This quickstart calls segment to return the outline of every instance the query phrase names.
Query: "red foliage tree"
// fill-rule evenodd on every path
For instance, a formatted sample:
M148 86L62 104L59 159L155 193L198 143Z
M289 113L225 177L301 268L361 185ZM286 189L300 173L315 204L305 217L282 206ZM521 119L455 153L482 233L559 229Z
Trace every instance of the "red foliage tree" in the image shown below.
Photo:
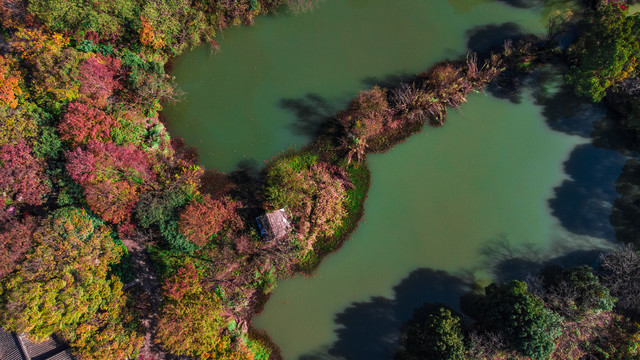
M103 143L96 141L90 141L86 150L78 148L68 154L68 164L67 168L74 180L81 184L106 180L117 181L126 180L138 183L145 181L153 177L148 156L141 150L130 144L118 146L113 143Z
M139 188L127 181L112 182L110 181L102 181L85 187L85 193L87 202L93 211L98 214L105 220L115 223L119 223L130 218L131 214L138 199Z
M85 192L89 206L106 221L117 223L130 218L131 211L138 198L138 194L142 186L149 185L154 177L149 160L146 154L132 145L118 146L112 143L103 143L96 141L90 141L86 150L78 148L67 154L68 161L67 169L74 180L84 187Z
M98 54L89 58L82 63L79 68L80 72L79 76L80 80L80 94L82 95L97 106L102 107L106 106L108 98L112 95L113 91L122 87L118 80L118 76L121 70L121 63L120 59L109 56L103 56Z
M17 263L24 258L24 254L32 247L32 234L35 228L35 222L30 219L27 219L22 222L15 221L9 221L0 233L0 279L13 271Z
M214 234L218 233L225 229L231 231L238 228L242 225L242 221L237 214L236 210L241 207L241 203L227 198L223 198L219 200L214 200L208 195L205 194L201 202L197 201L192 202L185 208L180 217L179 226L180 232L186 236L188 240L197 245L204 246Z
M31 155L31 150L25 141L21 140L16 144L11 144L0 147L0 207L12 202L25 203L33 205L38 205L42 203L42 198L49 192L50 187L46 181L46 177L44 171L44 163Z
M58 127L61 139L72 141L74 145L85 144L92 140L96 140L104 142L109 140L111 129L119 127L120 123L99 109L78 102L74 102L68 105L67 111Z

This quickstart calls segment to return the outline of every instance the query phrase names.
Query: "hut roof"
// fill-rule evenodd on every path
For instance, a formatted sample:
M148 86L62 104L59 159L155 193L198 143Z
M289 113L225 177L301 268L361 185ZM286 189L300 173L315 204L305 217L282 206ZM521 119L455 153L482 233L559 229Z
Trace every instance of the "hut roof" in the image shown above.
M279 209L268 213L256 219L260 229L262 235L269 240L279 239L284 236L290 231L291 227L287 219L286 214L284 209Z

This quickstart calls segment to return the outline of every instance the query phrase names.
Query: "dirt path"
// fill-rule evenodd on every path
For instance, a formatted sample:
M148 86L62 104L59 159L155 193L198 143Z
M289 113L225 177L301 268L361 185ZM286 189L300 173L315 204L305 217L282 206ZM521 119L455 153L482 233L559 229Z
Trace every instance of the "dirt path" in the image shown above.
M139 243L133 240L123 240L124 244L130 252L132 261L136 274L136 285L141 287L143 292L142 298L148 303L145 307L147 311L143 313L142 323L146 330L144 337L145 341L141 354L145 360L157 360L169 358L161 347L155 340L156 336L155 331L159 317L162 301L161 290L157 275L154 271L150 257L144 247Z

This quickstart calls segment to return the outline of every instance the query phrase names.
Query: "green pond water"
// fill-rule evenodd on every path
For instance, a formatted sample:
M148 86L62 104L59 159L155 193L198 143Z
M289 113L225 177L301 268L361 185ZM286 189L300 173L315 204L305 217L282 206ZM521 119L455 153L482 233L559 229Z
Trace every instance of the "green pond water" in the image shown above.
M450 112L445 127L428 129L386 153L369 156L372 180L362 223L339 251L327 257L313 275L281 281L263 311L252 323L265 330L281 348L284 359L388 359L396 333L379 328L395 328L424 300L445 302L457 308L457 297L474 283L486 284L492 280L491 264L498 248L534 252L555 249L557 254L570 250L608 246L607 241L592 236L570 234L551 213L548 202L554 195L554 188L569 178L562 169L571 152L588 141L584 138L550 130L540 107L526 91L518 104L480 93L471 95L467 104ZM312 13L293 16L286 13L257 19L253 28L235 28L220 34L221 52L212 56L208 47L201 47L176 59L172 72L186 97L181 103L167 105L164 112L171 133L198 147L203 165L226 172L246 164L262 162L290 146L306 145L316 124L345 106L358 92L393 76L417 73L442 60L465 54L469 37L481 41L495 37L497 30L513 31L519 25L524 32L543 33L545 19L557 7L566 6L566 1L545 1L549 6L523 9L488 0L328 0Z
M202 46L176 60L171 73L185 95L182 101L165 107L164 115L169 119L169 128L173 136L183 137L187 143L198 146L203 166L231 172L241 161L255 161L259 164L290 146L302 146L309 141L308 127L313 128L315 118L330 115L341 108L361 90L389 76L413 74L426 70L434 62L461 56L466 52L467 31L477 26L509 22L520 25L523 31L540 33L544 30L542 17L538 14L485 0L326 0L312 13L293 16L283 10L279 15L258 18L253 27L234 28L218 34L221 51L215 55L208 46ZM312 105L314 118L309 116L300 105Z

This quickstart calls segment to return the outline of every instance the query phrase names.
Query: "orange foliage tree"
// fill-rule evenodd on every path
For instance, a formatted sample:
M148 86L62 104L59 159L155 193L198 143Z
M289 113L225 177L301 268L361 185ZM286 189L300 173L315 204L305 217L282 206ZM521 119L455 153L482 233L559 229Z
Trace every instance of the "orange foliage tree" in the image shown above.
M15 68L12 60L1 55L0 56L0 106L7 106L14 109L18 103L16 96L22 93L22 91L19 86L20 78L20 73Z
M218 233L225 229L231 231L242 226L242 222L236 211L241 207L241 203L228 198L224 198L217 200L213 200L207 193L200 201L193 201L185 208L180 217L179 226L180 232L186 236L189 241L199 246L204 246L210 240L213 235Z

